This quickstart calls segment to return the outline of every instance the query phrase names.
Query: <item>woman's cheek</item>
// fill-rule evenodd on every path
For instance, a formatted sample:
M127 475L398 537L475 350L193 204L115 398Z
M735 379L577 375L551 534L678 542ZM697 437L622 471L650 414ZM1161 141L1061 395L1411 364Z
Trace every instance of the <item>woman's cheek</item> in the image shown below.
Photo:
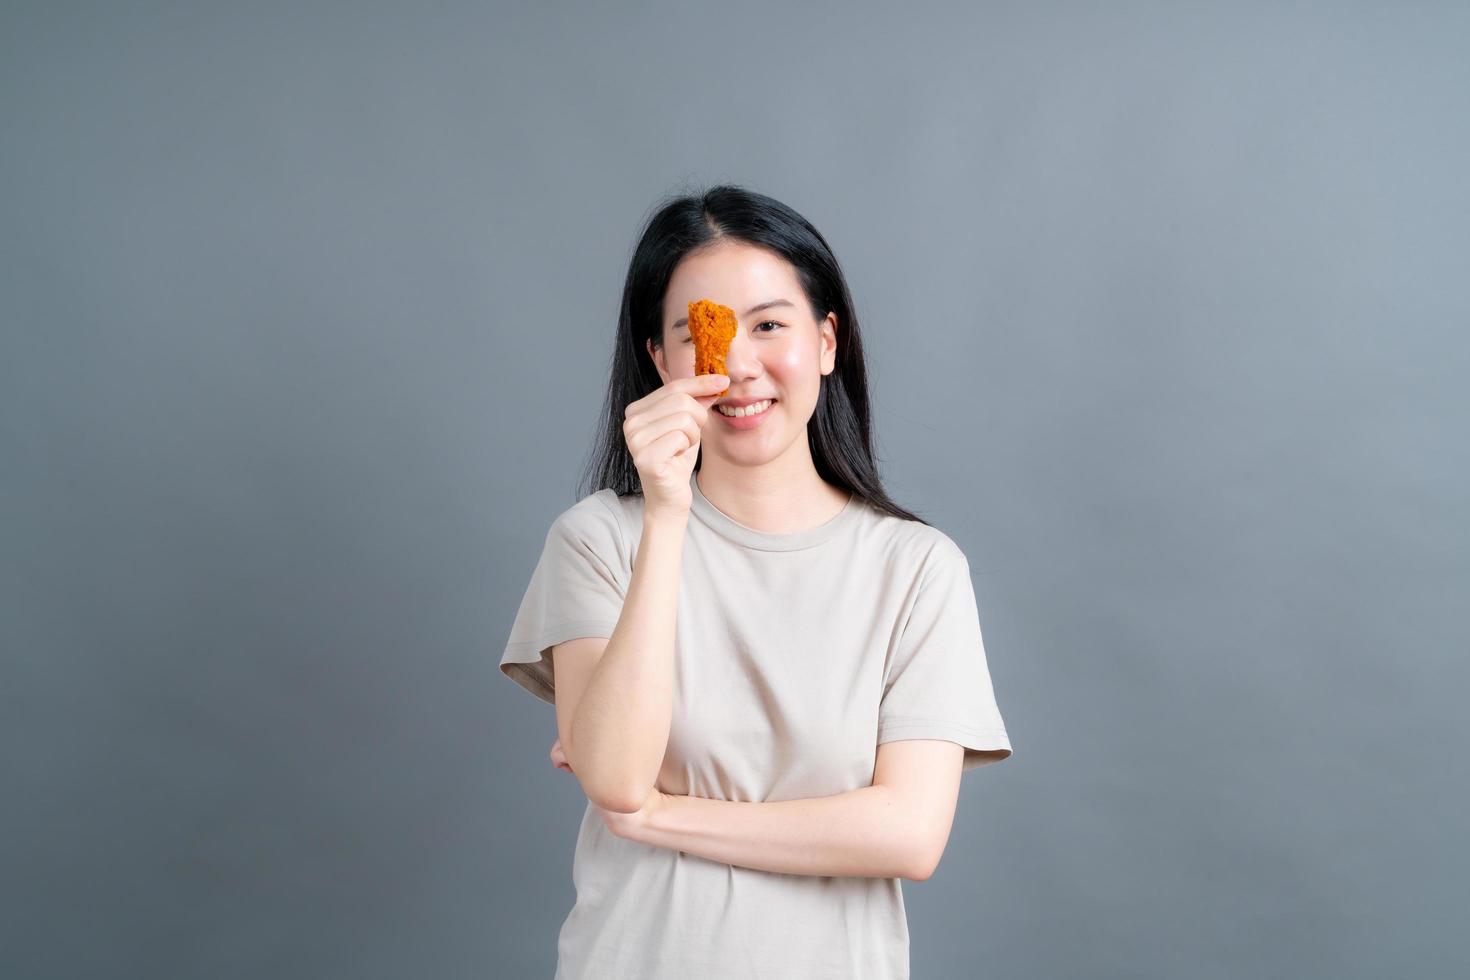
M787 344L779 351L775 360L783 374L788 374L800 370L808 359L807 353L797 345Z

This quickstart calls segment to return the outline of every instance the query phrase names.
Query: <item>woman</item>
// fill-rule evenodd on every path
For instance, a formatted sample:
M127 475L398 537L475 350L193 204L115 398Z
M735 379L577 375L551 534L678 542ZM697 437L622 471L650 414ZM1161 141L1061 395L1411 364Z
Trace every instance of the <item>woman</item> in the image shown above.
M1006 758L1012 751L992 690L966 557L950 538L887 498L874 466L863 353L849 291L827 241L800 215L770 197L724 185L663 205L643 230L626 279L603 430L582 498L553 521L500 663L504 674L555 707L558 732L552 761L576 775L588 799L573 861L576 901L559 934L558 978L907 978L909 939L899 879L929 877L947 843L963 771ZM740 322L721 376L694 376L694 348L686 324L688 303L703 297L733 308Z

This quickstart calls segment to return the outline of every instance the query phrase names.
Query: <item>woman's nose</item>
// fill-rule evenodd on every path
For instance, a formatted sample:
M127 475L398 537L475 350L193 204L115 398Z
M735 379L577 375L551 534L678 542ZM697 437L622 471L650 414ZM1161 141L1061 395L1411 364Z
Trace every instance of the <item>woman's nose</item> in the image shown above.
M746 377L759 373L757 353L752 340L744 328L738 329L725 356L726 374L733 380L739 377Z

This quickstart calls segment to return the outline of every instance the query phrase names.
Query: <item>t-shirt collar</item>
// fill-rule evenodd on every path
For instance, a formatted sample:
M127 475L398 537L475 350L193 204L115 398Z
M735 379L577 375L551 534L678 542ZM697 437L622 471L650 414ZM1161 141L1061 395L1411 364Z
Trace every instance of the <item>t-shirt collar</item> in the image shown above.
M760 531L743 525L716 508L701 492L695 471L690 477L692 514L717 533L743 546L763 551L792 551L811 547L829 540L840 533L856 520L861 503L855 494L851 494L842 511L821 525L793 532L777 533Z

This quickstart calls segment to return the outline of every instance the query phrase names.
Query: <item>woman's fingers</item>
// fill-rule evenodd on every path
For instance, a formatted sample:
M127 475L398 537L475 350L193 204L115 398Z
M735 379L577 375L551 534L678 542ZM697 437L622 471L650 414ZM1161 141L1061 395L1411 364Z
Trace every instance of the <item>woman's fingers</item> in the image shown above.
M636 460L643 450L656 442L667 433L681 430L687 437L691 445L698 441L702 427L707 418L707 410L697 409L698 415L693 411L677 411L665 416L650 418L645 422L625 422L625 438L630 452Z
M676 458L682 458L685 453L692 451L698 443L698 439L691 436L681 428L667 433L647 446L643 454L634 456L635 465L641 471L663 472L655 469L660 463Z
M715 398L728 387L728 376L707 374L684 378L675 378L646 396L631 403L625 408L625 419L641 414L655 407L668 398L680 395L686 395L693 399L703 399L706 405Z

